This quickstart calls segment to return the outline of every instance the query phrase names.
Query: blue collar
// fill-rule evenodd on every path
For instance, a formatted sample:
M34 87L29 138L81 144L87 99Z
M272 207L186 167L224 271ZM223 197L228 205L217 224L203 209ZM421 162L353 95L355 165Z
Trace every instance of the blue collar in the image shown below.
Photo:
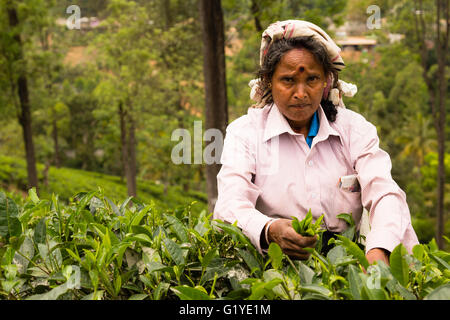
M318 112L316 111L313 116L312 119L310 126L309 133L308 131L308 136L306 137L306 141L309 147L311 148L313 138L316 136L319 130L319 125Z

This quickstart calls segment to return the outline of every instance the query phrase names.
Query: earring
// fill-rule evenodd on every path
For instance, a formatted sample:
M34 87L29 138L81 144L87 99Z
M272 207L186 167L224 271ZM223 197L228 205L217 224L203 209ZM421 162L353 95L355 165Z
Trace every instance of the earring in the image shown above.
M327 82L324 83L324 88L328 87L327 86Z

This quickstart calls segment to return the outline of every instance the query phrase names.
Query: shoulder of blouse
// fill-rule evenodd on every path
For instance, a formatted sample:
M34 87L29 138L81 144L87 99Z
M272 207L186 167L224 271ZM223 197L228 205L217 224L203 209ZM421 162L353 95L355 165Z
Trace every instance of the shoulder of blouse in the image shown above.
M250 138L254 139L257 132L263 130L267 119L268 110L265 108L249 108L248 113L236 119L229 124L226 129L226 133L245 139Z
M336 118L336 121L330 124L345 140L357 138L358 139L362 136L366 136L369 132L371 135L374 131L376 135L376 127L363 116L359 113L349 109L343 109L339 108Z

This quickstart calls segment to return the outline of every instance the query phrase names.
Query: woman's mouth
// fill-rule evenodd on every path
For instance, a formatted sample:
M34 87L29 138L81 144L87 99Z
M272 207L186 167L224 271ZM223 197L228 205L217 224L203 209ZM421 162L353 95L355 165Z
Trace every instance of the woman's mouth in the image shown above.
M289 105L289 107L300 108L305 108L310 106L310 104L295 104L293 105Z

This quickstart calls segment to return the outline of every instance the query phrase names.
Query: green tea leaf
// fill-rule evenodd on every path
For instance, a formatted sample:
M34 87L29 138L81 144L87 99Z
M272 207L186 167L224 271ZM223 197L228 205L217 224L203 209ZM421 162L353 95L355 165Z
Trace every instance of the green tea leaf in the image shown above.
M348 238L341 235L337 235L338 239L341 240L343 245L349 254L353 255L366 270L369 266L369 263L365 255L364 251L361 250L357 244L353 242L349 239Z
M120 215L123 216L125 215L125 211L126 207L131 199L133 199L133 196L129 196L121 205L118 211L119 211Z
M356 231L356 227L354 226L350 227L349 227L342 232L342 236L344 236L349 239L353 241L353 240L355 236Z
M26 271L30 261L33 259L35 251L33 242L29 237L25 237L23 242L19 249L16 253L14 257L14 260L18 268L19 273L26 273Z
M115 274L114 281L113 280L114 286L114 291L116 296L119 295L120 289L121 291L122 283L122 279L120 275L121 274L117 274L119 273Z
M417 300L416 296L414 294L404 287L399 283L397 281L395 288L405 300Z
M340 246L335 246L327 253L327 257L329 261L333 264L335 264L337 263L337 259L344 257L346 253L344 247Z
M435 289L424 298L424 300L450 300L450 283L446 283L446 284L440 286Z
M302 234L300 233L304 231L301 228L300 223L298 219L299 218L293 217L292 224L293 229L299 234Z
M322 286L312 284L310 285L305 285L300 288L300 291L303 292L309 292L318 294L324 298L327 299L331 299L332 293L330 290Z
M29 196L31 200L34 204L36 204L40 201L38 197L36 192L36 188L34 186L33 188L29 189Z
M176 264L177 265L181 265L185 264L185 260L181 247L176 243L170 239L166 237L163 241L164 245L168 252L170 257Z
M232 236L235 239L241 243L247 245L249 250L256 252L255 248L248 238L244 235L240 229L234 225L228 224L223 222L223 221L217 219L213 221L215 226L219 227L221 229L225 232Z
M424 255L425 251L423 246L422 244L418 244L414 246L412 250L413 254L414 257L418 260L422 262L423 260Z
M138 226L141 222L143 218L147 215L148 211L152 208L149 206L147 206L147 207L140 211L135 214L132 219L130 223L130 228L134 226Z
M436 255L432 253L430 253L429 256L436 261L443 271L444 270L450 270L450 265L442 259L440 258Z
M218 256L218 253L216 248L211 248L205 255L202 260L201 263L203 267L208 267L212 259Z
M350 291L354 300L361 300L362 281L359 275L359 271L355 266L351 265L350 264L348 273L347 278L349 285Z
M312 284L313 278L315 274L315 272L303 262L300 262L299 265L299 274L301 282L303 285L307 285Z
M177 286L170 289L181 299L179 300L211 300L211 298L209 295L198 289L186 286Z
M342 214L338 214L336 217L343 220L347 223L349 227L351 227L355 226L355 223L352 215L347 213L341 213Z
M250 270L250 271L252 275L255 271L257 274L258 275L260 275L261 271L261 266L255 257L247 250L242 249L238 249L239 256L240 255L243 259L245 263L246 263Z
M63 295L65 293L69 290L67 283L61 284L63 285L58 286L47 292L46 293L33 295L25 299L27 300L57 300L59 296Z
M81 258L74 252L68 248L64 249L69 253L69 255L73 258L78 262L81 263Z
M392 252L390 256L390 262L391 272L394 277L404 286L406 286L409 280L409 270L408 265L404 257L407 253L406 248L400 243Z
M93 292L89 294L88 294L81 298L81 300L102 300L104 292L106 292L104 290L100 290Z
M114 203L114 202L107 197L104 197L105 201L106 200L113 211L117 216L122 216L122 214L119 209Z
M136 234L128 236L124 239L123 238L123 242L135 241L145 243L151 244L152 242L152 241L148 235L144 234Z
M179 219L172 215L164 214L165 219L168 221L176 235L179 240L183 242L189 242L188 233L186 228L183 224Z
M278 270L281 269L282 265L283 254L281 249L279 245L277 243L273 242L269 245L268 253L269 257L270 257L273 268Z
M45 243L46 239L46 218L44 217L38 222L35 228L34 235L34 242L37 243Z
M367 300L387 300L387 297L385 291L382 289L370 289L365 285L363 285L361 295L362 299Z
M157 287L154 291L153 294L153 298L156 300L160 300L166 293L169 289L170 288L170 284L164 282L160 282Z
M128 299L129 300L143 300L148 297L148 294L135 294L131 295Z
M2 192L0 192L0 237L19 237L22 232L22 226L18 217L19 212L17 206L13 200L9 198Z

